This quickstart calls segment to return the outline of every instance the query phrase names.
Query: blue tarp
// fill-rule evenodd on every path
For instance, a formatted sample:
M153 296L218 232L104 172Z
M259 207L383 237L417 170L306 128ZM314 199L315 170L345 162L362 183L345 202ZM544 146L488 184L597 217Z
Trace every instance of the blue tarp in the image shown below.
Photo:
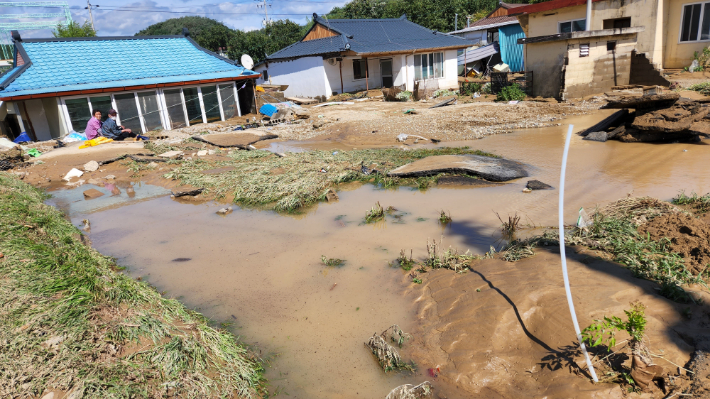
M525 34L519 24L504 26L499 28L499 42L502 61L503 63L507 64L512 72L517 72L524 71L523 56L523 45L517 44L517 40L521 38L525 38Z

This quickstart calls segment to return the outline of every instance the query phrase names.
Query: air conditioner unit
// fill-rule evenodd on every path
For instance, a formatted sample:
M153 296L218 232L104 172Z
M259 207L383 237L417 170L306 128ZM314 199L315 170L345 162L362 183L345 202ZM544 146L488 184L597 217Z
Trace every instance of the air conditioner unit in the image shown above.
M327 61L331 66L335 66L337 63L336 59L334 58L331 58L327 59Z

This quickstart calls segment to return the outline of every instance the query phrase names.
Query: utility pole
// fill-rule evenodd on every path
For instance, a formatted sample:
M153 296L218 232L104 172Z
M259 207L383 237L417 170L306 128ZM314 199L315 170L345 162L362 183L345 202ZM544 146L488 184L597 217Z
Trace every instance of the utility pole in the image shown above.
M268 7L272 7L270 6L272 5L267 3L272 0L254 0L262 4L258 4L257 7L261 7L263 8L265 13L265 17L263 23L265 27L269 25L271 21L269 20L268 15Z
M458 30L458 26L457 21L458 14L456 12L455 17L455 26L454 31Z
M89 10L89 12L91 24L93 30L96 31L94 24L94 21L92 13L92 7L99 7L99 5L95 5L95 6L90 3L90 0L87 0L87 7L84 8Z

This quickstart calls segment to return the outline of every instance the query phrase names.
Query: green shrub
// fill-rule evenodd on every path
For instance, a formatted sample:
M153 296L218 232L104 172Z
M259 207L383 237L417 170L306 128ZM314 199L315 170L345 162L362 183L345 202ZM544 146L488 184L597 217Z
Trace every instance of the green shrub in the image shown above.
M525 99L526 95L521 86L515 83L505 87L498 93L497 100L502 101L520 101Z
M492 91L490 82L486 83L481 87L481 94L492 94Z
M476 92L480 92L482 87L482 84L478 82L463 82L460 87L460 94L466 96L471 95Z

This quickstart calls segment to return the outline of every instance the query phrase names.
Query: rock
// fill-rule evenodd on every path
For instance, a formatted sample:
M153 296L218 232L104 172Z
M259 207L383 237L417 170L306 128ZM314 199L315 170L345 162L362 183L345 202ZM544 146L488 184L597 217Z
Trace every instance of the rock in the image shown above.
M68 181L75 177L80 177L85 173L75 168L73 168L67 173L63 179L63 180Z
M196 155L200 157L203 156L207 156L208 152L207 150L202 150L198 151Z
M227 208L222 208L217 211L216 213L220 215L225 215L231 213L233 209L232 208L231 206Z
M104 177L105 179L110 180L114 180L116 177L113 175L108 175Z
M592 132L587 134L583 139L584 140L596 141L601 142L606 142L607 140L607 132L602 131L598 131L596 132Z
M310 115L307 110L306 110L302 108L295 108L294 110L294 114L296 118L301 119L309 119L310 117Z
M216 151L214 150L208 150L208 155L215 155L216 153Z
M323 126L326 123L322 120L318 120L314 122L313 121L312 127L315 129L317 129Z
M387 175L394 177L412 177L436 175L440 173L467 174L478 176L491 181L505 181L528 176L528 174L521 164L509 160L477 155L468 154L464 155L450 155L430 156L392 170Z
M100 197L104 195L105 194L100 191L95 189L90 189L83 192L84 198L88 200Z
M330 189L326 192L326 200L329 202L338 201L339 199L338 195L337 194L334 190Z
M90 161L83 165L83 167L84 171L89 172L93 172L97 170L98 170L99 166L98 162L94 161Z
M87 184L98 185L102 184L100 183L102 182L98 179L92 178L88 180L87 179Z
M173 159L177 159L182 157L184 153L185 152L181 151L176 150L174 151L169 151L158 155L159 157Z
M153 169L158 167L158 164L155 162L150 162L147 166L147 167L152 168L153 168Z
M52 392L49 393L41 397L41 399L53 399L55 398L55 394Z
M171 192L172 196L176 197L189 196L194 196L199 195L203 190L204 192L204 188L199 188L201 189L196 189L187 191Z
M527 182L526 187L527 188L531 190L541 190L552 189L553 187L549 185L538 180L531 180Z

